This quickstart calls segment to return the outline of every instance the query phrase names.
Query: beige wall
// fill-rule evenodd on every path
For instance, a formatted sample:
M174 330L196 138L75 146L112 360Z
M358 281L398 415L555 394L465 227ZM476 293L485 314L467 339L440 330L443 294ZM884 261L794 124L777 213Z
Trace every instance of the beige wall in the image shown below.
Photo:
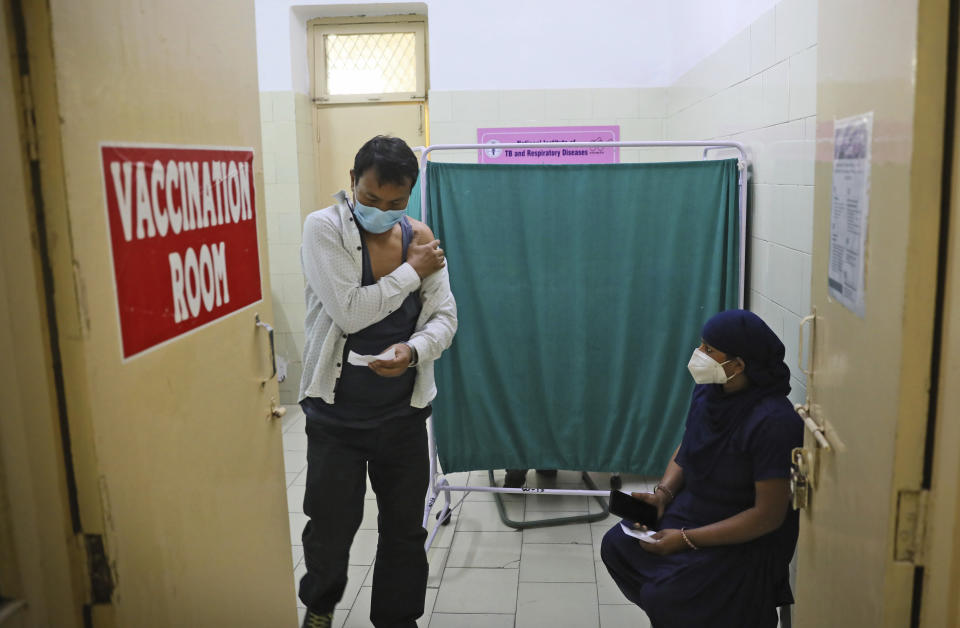
M307 214L328 204L325 199L317 199L314 162L315 143L313 138L312 105L307 95L291 91L260 92L268 247L274 308L277 357L286 362L286 379L280 383L281 403L295 403L298 395L304 337L304 286L299 253L303 220Z
M729 139L746 144L752 162L750 252L749 266L750 308L759 314L783 340L787 349L787 361L793 375L791 398L801 402L805 393L805 381L797 366L799 320L809 313L816 113L817 3L806 0L784 0L668 88L666 139Z

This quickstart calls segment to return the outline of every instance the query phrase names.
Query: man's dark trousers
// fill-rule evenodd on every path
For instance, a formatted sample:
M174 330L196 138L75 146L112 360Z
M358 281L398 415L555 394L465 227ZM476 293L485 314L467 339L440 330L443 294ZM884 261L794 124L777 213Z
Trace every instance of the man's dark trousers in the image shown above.
M341 598L346 585L349 550L362 519L367 471L377 499L379 538L375 561L370 619L376 628L412 628L423 613L428 571L424 544L427 534L422 525L424 501L429 481L429 464L426 426L423 418L392 419L370 430L325 425L308 418L306 428L308 439L308 463L304 510L309 519L302 536L307 573L300 581L299 597L308 608L319 613L332 611Z

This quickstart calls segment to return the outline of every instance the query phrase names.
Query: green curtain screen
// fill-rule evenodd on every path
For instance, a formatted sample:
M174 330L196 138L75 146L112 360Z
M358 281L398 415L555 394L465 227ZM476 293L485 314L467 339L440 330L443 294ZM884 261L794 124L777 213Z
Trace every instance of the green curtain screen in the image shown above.
M436 364L438 395L433 404L435 436L443 472L505 468L548 468L660 475L681 438L693 382L685 367L705 320L714 313L737 305L738 267L737 160L716 161L558 166L429 163L428 182L428 222L447 254L452 289L458 305L459 328L452 346Z

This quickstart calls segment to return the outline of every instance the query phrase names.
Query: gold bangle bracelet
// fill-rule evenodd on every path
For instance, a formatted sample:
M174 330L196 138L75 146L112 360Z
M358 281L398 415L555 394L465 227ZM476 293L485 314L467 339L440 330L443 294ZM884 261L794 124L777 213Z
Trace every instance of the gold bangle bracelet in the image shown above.
M685 528L681 528L681 534L683 539L690 549L695 550L700 550L688 537L685 531Z
M675 494L668 488L661 483L658 483L654 491L661 490L666 493L669 497L672 502L675 498Z

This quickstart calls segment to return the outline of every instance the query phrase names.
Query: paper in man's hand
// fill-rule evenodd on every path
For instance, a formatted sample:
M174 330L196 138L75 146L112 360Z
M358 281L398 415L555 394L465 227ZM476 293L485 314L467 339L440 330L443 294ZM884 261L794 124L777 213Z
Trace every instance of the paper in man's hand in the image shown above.
M348 363L355 366L368 366L371 362L381 360L394 360L396 357L395 349L391 347L379 355L361 355L354 352L355 351L350 351L348 355Z

